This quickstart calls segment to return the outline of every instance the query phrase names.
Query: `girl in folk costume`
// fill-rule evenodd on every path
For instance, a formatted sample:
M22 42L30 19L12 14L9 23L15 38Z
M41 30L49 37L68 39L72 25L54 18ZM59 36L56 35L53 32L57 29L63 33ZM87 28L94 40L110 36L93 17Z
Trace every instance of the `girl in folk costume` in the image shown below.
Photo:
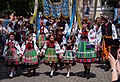
M40 32L38 40L39 49L40 47L41 49L44 44L46 40L46 35L47 37L48 32L47 28L43 25L43 21L41 24Z
M22 53L20 49L20 47L17 41L16 42L14 38L15 36L15 35L12 31L9 35L9 38L6 42L6 44L4 48L3 55L5 58L5 64L7 67L11 67L11 72L9 76L11 78L15 76L16 72L16 69L15 71L16 67L20 64L20 59L21 55L20 54Z
M49 38L49 40L47 40L42 50L41 51L41 55L44 55L44 63L50 66L51 67L51 71L50 75L52 78L53 74L54 70L55 71L56 64L58 63L58 59L60 48L60 47L57 41L55 41L54 36L55 35L50 35Z
M36 68L38 65L38 56L40 52L36 44L33 40L33 38L32 34L28 34L26 42L25 41L22 45L21 51L22 49L23 58L22 56L22 61L27 68L28 72L28 76L31 76L31 70L33 70L33 75L37 74L36 73Z
M66 44L66 45L63 46L63 54L64 52L62 59L63 57L63 61L66 66L67 70L67 76L65 77L69 78L70 74L71 66L74 66L75 64L75 54L76 50L75 41L76 40L74 36L69 36L68 40Z
M87 24L83 24L83 27L81 32L79 32L78 37L79 40L77 41L79 41L78 46L78 50L76 55L76 59L78 63L83 63L85 71L84 69L84 75L88 80L90 77L90 70L91 64L92 62L96 62L97 58L96 60L96 55L94 49L94 45L91 45L88 40L88 36L89 38L88 33L89 32L87 28L88 28Z

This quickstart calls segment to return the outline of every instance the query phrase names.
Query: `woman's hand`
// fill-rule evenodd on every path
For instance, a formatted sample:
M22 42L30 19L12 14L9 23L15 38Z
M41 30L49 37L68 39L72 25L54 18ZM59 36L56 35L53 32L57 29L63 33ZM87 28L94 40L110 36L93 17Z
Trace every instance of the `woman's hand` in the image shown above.
M112 53L109 53L109 59L111 66L112 69L116 69L116 65L118 60L114 60L116 59L110 54Z
M117 67L116 67L119 75L120 73L120 47L117 51L117 59L118 57Z
M40 52L39 55L41 58L43 56L43 52Z
M59 58L62 59L63 58L63 54L65 53L61 52L59 55Z
M120 59L120 47L117 51L117 58Z

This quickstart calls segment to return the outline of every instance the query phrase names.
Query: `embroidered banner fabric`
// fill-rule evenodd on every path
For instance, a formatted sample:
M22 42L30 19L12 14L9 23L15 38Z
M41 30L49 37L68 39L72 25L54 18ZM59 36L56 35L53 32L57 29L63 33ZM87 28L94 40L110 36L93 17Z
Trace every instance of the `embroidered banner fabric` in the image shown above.
M57 18L61 17L61 15L66 18L69 17L69 3L68 5L69 1L70 0L61 0L63 1L57 4L57 2L54 4L48 0L43 0L43 6L44 16L47 17L47 18L53 16L51 17Z

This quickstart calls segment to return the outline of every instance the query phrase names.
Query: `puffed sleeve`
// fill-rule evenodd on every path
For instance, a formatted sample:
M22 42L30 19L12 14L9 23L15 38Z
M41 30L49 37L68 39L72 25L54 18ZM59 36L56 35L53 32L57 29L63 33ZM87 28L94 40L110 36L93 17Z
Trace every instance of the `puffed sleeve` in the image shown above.
M17 50L17 54L22 54L22 52L19 44L16 40L15 42L15 46Z
M64 56L63 55L65 52L65 46L63 46L61 50L60 48L59 54L60 52L60 56Z
M35 42L34 43L34 48L37 53L38 56L40 52L40 51Z
M81 40L82 30L79 30L79 32L77 38L77 43L75 44L79 44L80 40Z
M112 24L112 36L113 40L116 39L117 39L117 35L116 28L114 24Z
M65 25L65 31L64 29L63 34L66 34L68 31L69 27L67 23Z
M21 51L23 55L24 54L26 47L26 45L24 41L21 47Z
M33 33L33 40L36 44L36 35L37 34Z
M45 43L41 51L43 54L44 56L45 53L46 48L47 50L47 43Z
M76 53L76 45L74 45L73 50L74 53Z
M56 41L55 43L55 48L56 54L59 54L60 52L60 47L58 43Z
M62 45L66 44L66 39L64 35L62 38L61 46Z
M101 42L102 38L102 36L101 25L96 33L97 43L97 44Z
M94 29L91 29L88 33L88 39L90 43L94 45L96 41L96 33Z
M46 38L49 34L49 31L45 28L44 29L44 33L46 36Z

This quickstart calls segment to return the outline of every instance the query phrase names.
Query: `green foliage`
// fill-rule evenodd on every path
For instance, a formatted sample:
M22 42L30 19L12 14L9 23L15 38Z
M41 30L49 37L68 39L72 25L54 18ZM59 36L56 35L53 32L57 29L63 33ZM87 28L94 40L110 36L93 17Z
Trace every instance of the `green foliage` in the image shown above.
M119 2L119 0L102 0L102 2L103 6L106 1L107 3L108 6L117 7L117 5Z
M19 16L21 16L19 15L26 16L30 16L32 12L33 14L34 10L34 0L0 0L0 15L3 14L8 14L9 15L13 12L17 13L15 14ZM42 11L42 0L39 0L39 11Z
M38 11L42 11L43 7L42 0L38 0L39 2L39 6Z

